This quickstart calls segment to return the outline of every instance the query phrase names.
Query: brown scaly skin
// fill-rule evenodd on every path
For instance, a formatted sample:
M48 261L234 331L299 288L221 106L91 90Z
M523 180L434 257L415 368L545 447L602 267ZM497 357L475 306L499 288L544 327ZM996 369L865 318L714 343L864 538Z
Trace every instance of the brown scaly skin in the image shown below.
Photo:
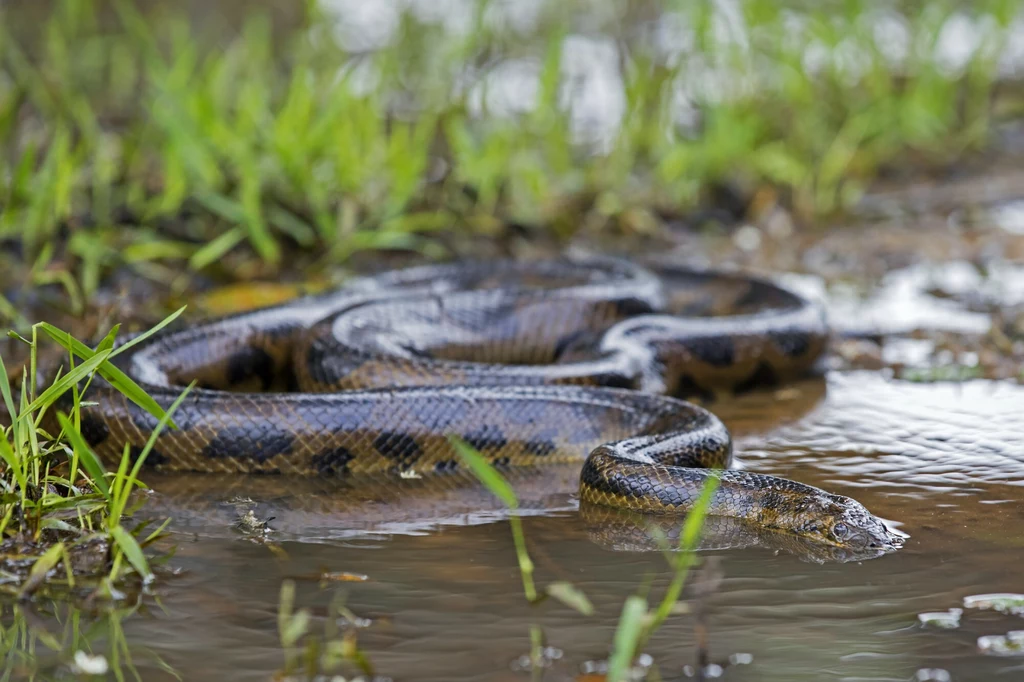
M657 274L621 261L594 258L588 261L495 262L413 268L361 279L336 292L161 335L118 357L119 363L166 409L186 382L197 377L199 384L173 416L180 429L163 432L145 464L162 470L336 476L366 472L447 471L459 466L447 436L460 435L500 467L584 459L579 493L583 502L660 513L689 511L712 470L721 478L710 512L838 546L896 547L896 537L856 501L786 480L731 470L732 446L728 430L712 413L679 398L722 390L743 390L805 374L824 352L828 332L821 309L765 281L669 268ZM108 386L90 388L91 407L82 414L82 433L101 456L116 461L125 446L138 453L157 422Z

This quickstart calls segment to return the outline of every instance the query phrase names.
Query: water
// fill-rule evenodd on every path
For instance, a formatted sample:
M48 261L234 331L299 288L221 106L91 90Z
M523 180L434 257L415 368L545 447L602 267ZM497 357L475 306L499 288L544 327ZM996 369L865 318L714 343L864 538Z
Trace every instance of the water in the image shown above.
M553 602L530 608L523 598L509 526L497 504L477 486L435 488L429 481L405 481L360 493L326 482L287 482L277 478L219 480L202 476L149 478L157 492L149 510L173 516L179 576L157 586L161 606L124 621L128 642L145 652L136 662L145 680L172 679L152 658L155 654L185 679L265 680L283 664L277 629L277 601L284 578L298 579L298 602L322 617L339 589L353 613L370 621L357 638L379 673L397 680L526 680L529 674L513 670L515 661L529 650L529 625L538 624L561 655L545 672L545 680L572 680L592 661L606 658L623 601L649 579L657 596L671 574L657 552L612 550L593 534L573 502L574 470L565 468L516 479L529 514L524 525L541 584L567 579L584 591L597 609L589 618ZM1024 476L1024 388L991 382L923 385L885 380L876 373L843 373L714 405L736 436L742 467L789 477L855 497L910 537L900 552L861 563L815 563L796 555L756 547L702 553L720 558L723 581L707 601L711 661L724 667L723 680L909 680L924 669L945 669L953 680L1024 679L1024 660L984 655L977 651L977 638L1024 628L1021 617L967 608L955 630L921 626L917 614L962 607L963 597L983 593L1024 591L1024 506L1020 501ZM646 648L665 679L685 679L683 669L696 663L694 617L684 614L670 619ZM272 516L280 553L230 527L240 507L229 500L248 495L258 516ZM330 582L324 589L309 576L339 571L367 576L364 582Z

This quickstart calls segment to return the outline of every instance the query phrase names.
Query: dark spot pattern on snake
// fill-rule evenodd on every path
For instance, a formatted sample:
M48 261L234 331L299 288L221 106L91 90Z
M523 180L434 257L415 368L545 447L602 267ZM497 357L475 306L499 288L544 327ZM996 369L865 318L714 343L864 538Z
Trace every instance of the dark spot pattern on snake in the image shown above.
M466 433L461 437L470 445L480 451L484 451L499 450L507 446L508 440L500 428L494 424L488 424L474 430Z
M356 457L348 448L341 446L337 447L329 448L313 455L311 462L318 473L329 476L336 476L348 473L349 465Z
M105 441L109 436L110 430L101 418L92 416L87 408L81 411L80 424L80 432L87 444L94 447L99 445Z
M759 362L753 373L745 380L737 384L734 389L735 393L739 394L751 391L761 387L770 386L774 386L779 383L777 374L768 362Z
M554 441L547 439L536 439L534 440L529 440L523 443L523 448L524 452L541 457L549 455L557 450L557 446Z
M155 448L152 448L146 457L143 468L156 468L167 463L169 459ZM132 465L134 466L143 452L145 448L135 445L131 445L129 449L129 459Z
M727 336L713 337L697 336L682 342L684 347L702 362L714 367L728 367L734 364L735 358L735 347L732 339Z
M247 346L232 354L227 360L226 367L226 377L229 384L235 386L243 383L253 378L259 378L262 390L266 390L272 385L275 374L275 361L263 348Z
M770 332L768 336L774 346L787 356L792 357L798 357L806 353L809 349L811 344L806 334L798 331L791 331L787 332Z
M244 426L230 426L221 428L203 449L204 456L214 459L230 459L251 460L262 462L278 455L285 454L291 450L295 440L295 434L272 423L262 423L256 428Z
M404 470L415 464L422 455L422 450L414 438L408 434L389 431L383 431L374 441L373 446L380 454L392 461L400 470Z

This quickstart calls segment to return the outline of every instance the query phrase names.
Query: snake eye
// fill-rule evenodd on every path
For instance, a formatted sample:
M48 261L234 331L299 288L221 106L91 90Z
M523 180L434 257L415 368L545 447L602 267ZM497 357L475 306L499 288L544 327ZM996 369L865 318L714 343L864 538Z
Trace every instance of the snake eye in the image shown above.
M837 523L833 529L833 533L837 539L843 540L849 533L849 529L846 525L842 523Z

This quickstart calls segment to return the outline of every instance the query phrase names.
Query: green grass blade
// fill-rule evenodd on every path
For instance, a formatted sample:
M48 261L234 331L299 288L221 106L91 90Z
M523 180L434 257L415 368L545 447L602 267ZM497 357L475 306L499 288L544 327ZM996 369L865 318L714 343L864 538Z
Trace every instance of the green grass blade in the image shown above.
M84 379L106 361L110 355L110 351L104 351L94 355L70 371L49 387L29 404L27 411L31 412L38 411L41 407L50 405L73 385Z
M57 518L47 517L42 520L40 524L40 529L52 529L76 535L81 534L81 530L65 521Z
M120 329L120 324L115 324L97 346L96 351L98 352L112 349L117 335Z
M108 525L117 525L120 521L123 510L123 498L121 492L125 486L127 481L127 473L130 460L131 450L130 444L126 442L123 447L121 456L118 462L118 468L111 480L111 495L112 499L107 519Z
M174 312L169 315L156 325L126 342L112 352L112 357L124 352L148 339L166 327L179 317L185 310L187 306L182 306Z
M110 528L110 533L115 542L118 547L138 573L147 581L152 579L152 574L147 561L135 537L130 534L122 525L117 525Z
M245 238L245 231L240 228L235 227L223 233L195 252L189 260L189 267L195 270L201 270L223 257L242 242Z
M280 633L281 641L289 643L288 646L298 641L309 630L310 614L306 609L300 609L291 616L284 625Z
M162 407L131 378L110 362L94 364L99 374L120 392L154 417L161 420L165 413ZM47 323L40 323L40 328L65 349L82 358L87 358L87 363L92 362L97 354L83 343L70 337L63 331ZM177 316L184 309L180 310L153 329L112 351L104 351L104 361L149 336ZM86 363L75 369L80 370ZM172 420L171 425L177 428Z
M64 431L65 436L70 440L73 447L78 453L81 466L85 468L93 483L108 501L111 501L110 486L102 463L79 432L64 413L58 413L57 417Z
M169 525L172 519L167 517L164 522L150 533L140 544L142 547L146 547L160 537Z
M594 609L591 603L582 590L567 582L558 581L550 584L545 588L545 592L550 596L582 614L588 616L593 615Z
M42 583L45 579L47 574L57 565L64 553L64 543L57 543L51 547L41 556L35 561L31 569L28 577L20 590L19 597L23 599L29 597Z
M18 456L5 437L0 437L0 456L6 463L8 467L8 471L13 475L20 490L26 490L27 482L27 476L24 467L24 463Z
M636 648L642 636L647 610L647 604L645 599L634 594L625 600L613 641L613 649L609 661L608 673L606 678L607 682L626 682L629 669L636 654Z
M651 621L648 635L658 629L671 614L680 597L691 567L696 562L695 553L707 514L720 481L718 476L712 472L705 481L698 499L686 517L680 536L679 546L680 552L672 563L674 574L671 582Z
M0 359L0 392L12 423L15 421L18 413L15 406L8 376L5 364Z
M449 439L458 454L470 469L484 485L510 509L517 509L519 505L517 497L513 489L504 477L474 448L457 436L451 435Z

